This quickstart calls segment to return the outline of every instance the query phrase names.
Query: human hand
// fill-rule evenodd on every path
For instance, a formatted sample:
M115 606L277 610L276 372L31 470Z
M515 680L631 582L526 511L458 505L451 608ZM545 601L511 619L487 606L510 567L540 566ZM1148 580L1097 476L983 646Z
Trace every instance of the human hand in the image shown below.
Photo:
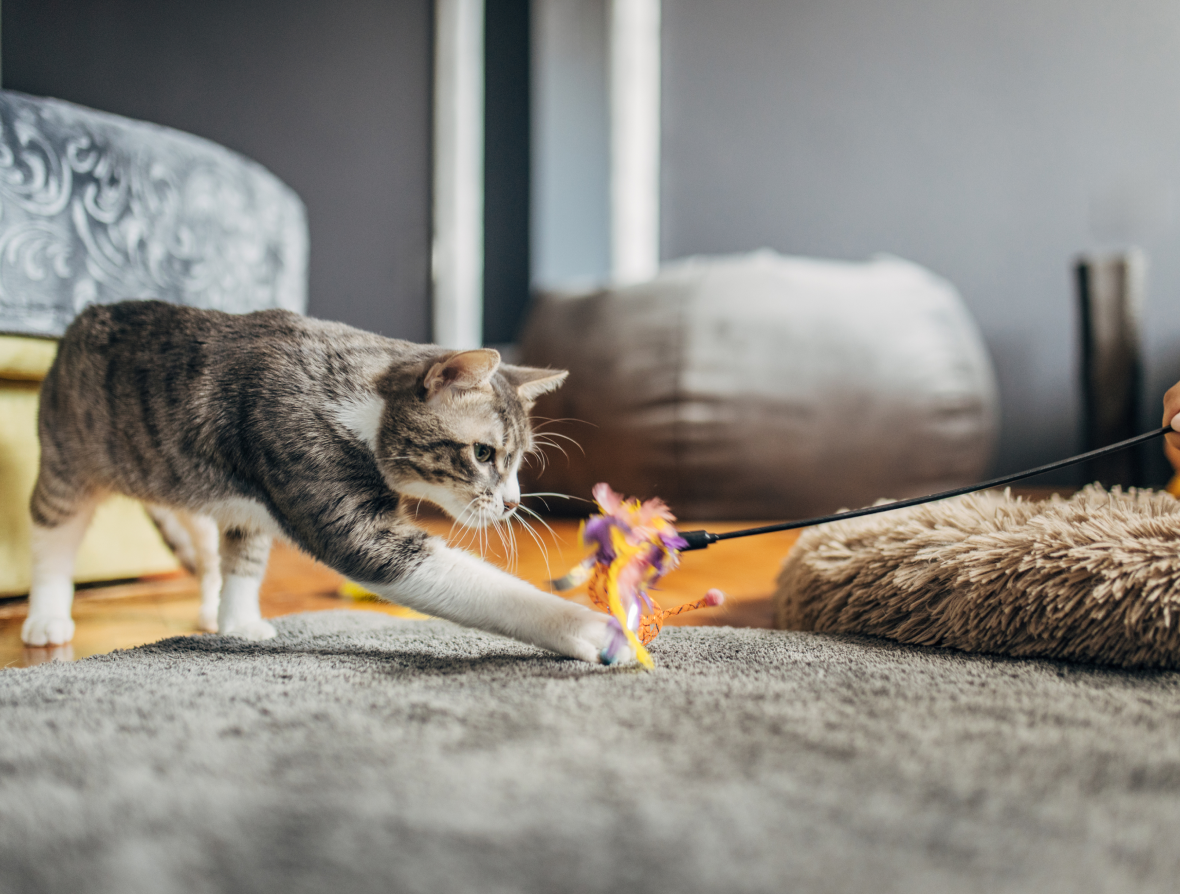
M1164 411L1162 423L1165 426L1171 425L1174 430L1166 435L1166 450L1175 467L1180 468L1180 383L1176 383L1164 396Z

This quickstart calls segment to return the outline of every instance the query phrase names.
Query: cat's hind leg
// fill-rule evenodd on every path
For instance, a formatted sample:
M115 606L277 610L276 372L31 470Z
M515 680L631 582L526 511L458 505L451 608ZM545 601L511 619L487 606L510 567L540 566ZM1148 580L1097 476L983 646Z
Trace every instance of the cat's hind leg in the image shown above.
M219 547L220 532L217 523L212 517L183 510L154 505L148 507L149 514L166 542L183 566L199 580L201 599L198 623L201 630L208 632L218 632L218 610L221 586Z
M216 521L210 516L186 513L181 518L188 529L193 542L201 591L201 604L199 614L199 624L201 629L208 632L218 632L218 617L222 580L219 545L220 532Z
M73 577L77 552L99 500L99 496L70 490L63 482L48 483L43 471L36 485L30 507L33 520L30 543L32 560L28 616L22 626L21 637L24 644L32 646L61 645L73 639L75 626L71 616L74 593Z
M271 535L230 527L221 533L221 570L222 584L217 619L220 633L252 640L270 639L276 635L276 629L261 617L259 602L259 591L265 571L272 540Z

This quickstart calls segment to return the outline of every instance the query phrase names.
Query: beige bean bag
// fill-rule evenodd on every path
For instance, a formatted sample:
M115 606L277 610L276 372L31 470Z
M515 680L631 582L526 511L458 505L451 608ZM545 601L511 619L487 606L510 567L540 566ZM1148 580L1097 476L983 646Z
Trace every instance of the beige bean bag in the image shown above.
M1023 501L1005 493L987 492L845 522L832 523L805 531L783 565L775 597L776 626L786 629L876 635L908 643L1027 657L1037 656L1131 667L1180 668L1180 501L1166 493L1148 491L1108 492L1092 484L1069 500Z
M537 416L585 422L543 422L541 430L577 440L582 450L557 437L568 458L553 450L531 489L588 497L595 482L608 480L616 490L641 497L662 496L682 519L801 518L871 501L885 492L901 499L978 481L988 472L998 431L998 402L992 367L978 329L952 285L915 264L887 256L856 264L766 253L694 258L670 264L649 282L584 294L540 294L522 340L523 362L570 370L565 386L537 403Z

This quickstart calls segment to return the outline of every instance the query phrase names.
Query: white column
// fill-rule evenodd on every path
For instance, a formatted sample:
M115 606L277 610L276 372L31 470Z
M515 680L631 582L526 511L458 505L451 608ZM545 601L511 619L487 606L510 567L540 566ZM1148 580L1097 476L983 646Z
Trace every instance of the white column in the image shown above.
M619 284L641 281L656 274L659 264L660 63L660 0L609 0L610 78L612 279Z
M534 285L542 289L601 285L611 277L609 70L609 0L533 0L532 121L532 275Z
M482 345L483 244L484 0L436 0L434 135L433 340L442 346L465 349Z

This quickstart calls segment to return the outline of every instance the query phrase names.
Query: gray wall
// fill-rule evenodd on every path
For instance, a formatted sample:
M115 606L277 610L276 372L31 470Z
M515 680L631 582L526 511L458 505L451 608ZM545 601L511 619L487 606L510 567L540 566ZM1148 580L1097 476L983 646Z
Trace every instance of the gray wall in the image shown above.
M532 280L539 287L602 282L610 272L610 247L607 16L605 0L533 0L532 119Z
M429 339L432 40L431 0L202 0L198 2L159 2L155 0L3 0L3 86L35 94L55 96L107 111L172 126L213 140L261 162L296 190L308 206L310 230L310 311L316 316L340 320L389 335L421 340Z
M1069 265L1080 250L1134 243L1147 249L1151 265L1144 327L1148 362L1144 428L1158 424L1162 391L1180 378L1180 223L1175 202L1180 163L1180 6L1170 0L997 0L971 3L942 0L809 0L798 2L663 0L663 160L662 257L773 247L784 252L851 259L889 251L928 266L956 283L983 330L998 370L1004 405L999 471L1010 471L1067 454L1078 446L1076 321ZM1165 466L1156 458L1152 479L1162 480Z

